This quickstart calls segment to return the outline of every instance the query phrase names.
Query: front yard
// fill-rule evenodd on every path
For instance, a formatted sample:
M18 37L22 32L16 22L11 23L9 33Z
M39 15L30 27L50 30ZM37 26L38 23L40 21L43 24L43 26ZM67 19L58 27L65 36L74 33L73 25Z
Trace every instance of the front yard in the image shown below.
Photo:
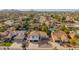
M12 45L14 43L8 42L4 42L3 41L2 46L4 46L8 47Z

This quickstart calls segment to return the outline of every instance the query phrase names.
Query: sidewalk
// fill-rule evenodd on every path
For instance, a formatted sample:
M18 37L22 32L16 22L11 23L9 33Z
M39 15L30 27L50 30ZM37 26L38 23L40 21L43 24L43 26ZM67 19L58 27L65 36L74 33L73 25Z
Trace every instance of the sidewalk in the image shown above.
M52 48L53 47L49 47L45 44L43 44L43 45L39 47L39 44L37 43L30 43L28 47L25 49L30 50L51 50Z
M15 42L16 43L11 44L13 45L9 47L11 51L12 50L22 50L22 46L21 48L22 44L19 44Z

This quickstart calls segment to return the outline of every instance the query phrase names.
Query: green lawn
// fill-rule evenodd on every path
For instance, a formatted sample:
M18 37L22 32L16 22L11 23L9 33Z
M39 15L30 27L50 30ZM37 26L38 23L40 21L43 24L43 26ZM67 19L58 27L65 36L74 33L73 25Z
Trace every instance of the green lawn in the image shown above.
M8 47L12 45L12 43L10 42L4 42L3 41L2 46L7 46Z

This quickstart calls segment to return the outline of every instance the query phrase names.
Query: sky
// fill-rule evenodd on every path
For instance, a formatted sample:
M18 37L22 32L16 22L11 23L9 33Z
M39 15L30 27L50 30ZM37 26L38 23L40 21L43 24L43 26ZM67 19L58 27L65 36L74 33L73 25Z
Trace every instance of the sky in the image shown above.
M0 0L0 9L79 9L79 5L77 4L79 4L79 0Z

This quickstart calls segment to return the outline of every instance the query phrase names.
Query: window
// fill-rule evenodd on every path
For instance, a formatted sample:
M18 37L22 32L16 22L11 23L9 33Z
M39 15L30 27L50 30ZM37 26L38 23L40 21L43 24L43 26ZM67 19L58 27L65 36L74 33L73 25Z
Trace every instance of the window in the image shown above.
M34 36L31 37L34 38Z

